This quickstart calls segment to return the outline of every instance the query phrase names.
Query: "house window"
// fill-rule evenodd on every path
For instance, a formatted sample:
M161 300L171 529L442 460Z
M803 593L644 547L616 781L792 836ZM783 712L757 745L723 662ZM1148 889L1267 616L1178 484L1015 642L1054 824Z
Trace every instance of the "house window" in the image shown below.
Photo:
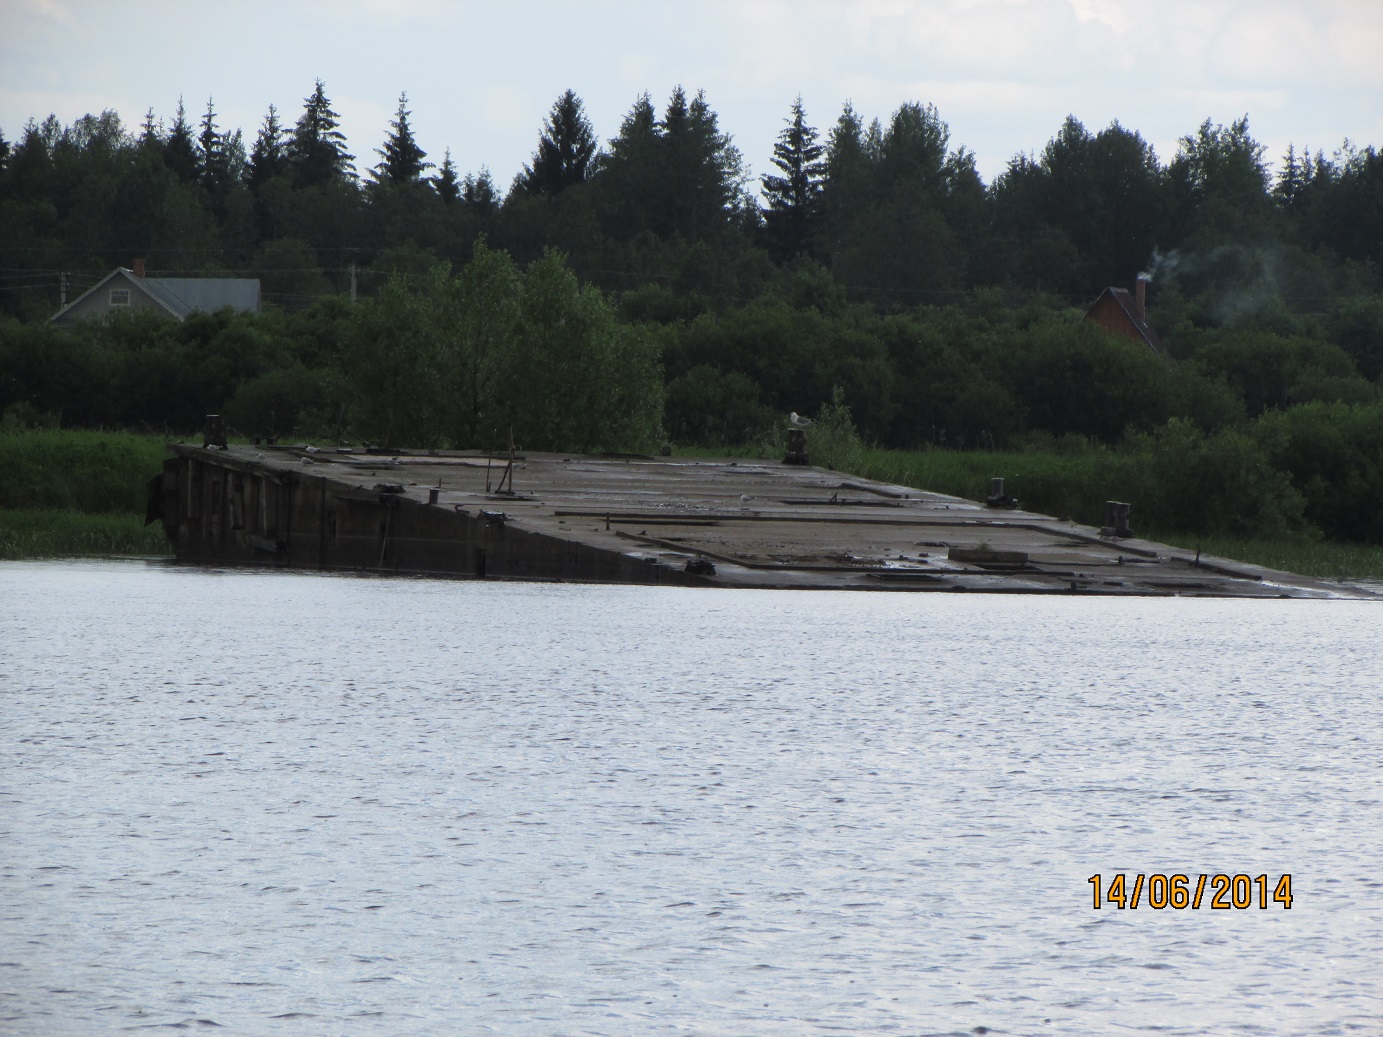
M130 289L110 289L109 304L112 307L128 307L130 304Z

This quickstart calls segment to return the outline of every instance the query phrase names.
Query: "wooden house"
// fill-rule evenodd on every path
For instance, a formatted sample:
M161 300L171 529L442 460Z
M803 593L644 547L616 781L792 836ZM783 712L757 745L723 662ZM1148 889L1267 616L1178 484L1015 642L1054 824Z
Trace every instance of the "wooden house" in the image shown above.
M104 319L113 313L152 309L181 322L193 311L212 312L227 307L242 312L258 313L260 309L260 283L258 279L232 278L151 278L144 276L144 262L136 259L134 268L119 267L52 317L51 322L60 326L70 326L82 320Z
M1087 312L1085 319L1094 322L1108 331L1142 343L1164 359L1170 357L1155 332L1148 324L1146 313L1146 278L1139 277L1133 294L1123 288L1109 287L1104 290Z

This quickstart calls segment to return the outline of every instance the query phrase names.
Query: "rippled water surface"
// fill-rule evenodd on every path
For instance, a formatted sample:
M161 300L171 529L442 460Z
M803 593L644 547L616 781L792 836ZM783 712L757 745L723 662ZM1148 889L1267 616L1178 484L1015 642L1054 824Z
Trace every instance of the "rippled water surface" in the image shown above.
M93 1034L162 1026L256 1034L795 1034L1338 1033L1383 1033L1383 607L1379 604L690 590L416 581L213 571L116 562L0 564L0 1034ZM1291 873L1292 910L1093 910L1090 875L1124 873Z

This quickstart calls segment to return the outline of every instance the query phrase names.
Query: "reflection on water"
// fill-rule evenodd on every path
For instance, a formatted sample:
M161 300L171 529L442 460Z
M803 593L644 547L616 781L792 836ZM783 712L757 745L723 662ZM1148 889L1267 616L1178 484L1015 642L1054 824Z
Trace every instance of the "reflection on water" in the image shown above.
M416 581L196 570L134 563L20 563L0 565L0 1032L87 1035L142 1027L231 1028L240 1033L764 1034L1073 1033L1336 1033L1383 1030L1383 834L1381 607L1371 604L691 590ZM1092 910L1089 876L1095 873L1292 873L1292 910Z

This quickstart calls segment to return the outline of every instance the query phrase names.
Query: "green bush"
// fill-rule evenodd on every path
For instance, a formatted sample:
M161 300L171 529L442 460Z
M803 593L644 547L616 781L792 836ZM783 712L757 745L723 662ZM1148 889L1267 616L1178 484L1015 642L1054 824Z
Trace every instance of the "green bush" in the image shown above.
M1240 395L1250 417L1312 400L1366 402L1377 398L1376 386L1359 376L1353 360L1343 349L1330 343L1302 337L1290 337L1258 331L1237 331L1217 337L1199 348L1190 362L1192 368L1209 381L1222 380Z
M288 367L273 370L241 384L225 408L226 421L243 436L278 438L338 438L345 415L346 389L340 376L332 370L310 371L297 362Z
M1304 501L1287 474L1273 467L1265 451L1254 439L1240 431L1229 429L1208 435L1186 419L1173 419L1150 435L1137 435L1125 446L1136 462L1126 473L1126 499L1137 503L1140 520L1155 528L1211 535L1278 537L1305 531Z
M843 388L835 386L830 402L822 406L807 436L808 456L813 465L849 472L859 471L864 465L864 445L854 424L850 409L846 404Z
M755 441L765 429L777 420L777 414L763 402L757 385L746 375L738 371L726 371L701 363L668 383L666 394L666 423L669 436L674 442L739 446Z
M1272 464L1288 474L1305 499L1305 515L1330 538L1369 543L1383 543L1383 404L1352 406L1340 403L1311 403L1263 415L1252 431Z

